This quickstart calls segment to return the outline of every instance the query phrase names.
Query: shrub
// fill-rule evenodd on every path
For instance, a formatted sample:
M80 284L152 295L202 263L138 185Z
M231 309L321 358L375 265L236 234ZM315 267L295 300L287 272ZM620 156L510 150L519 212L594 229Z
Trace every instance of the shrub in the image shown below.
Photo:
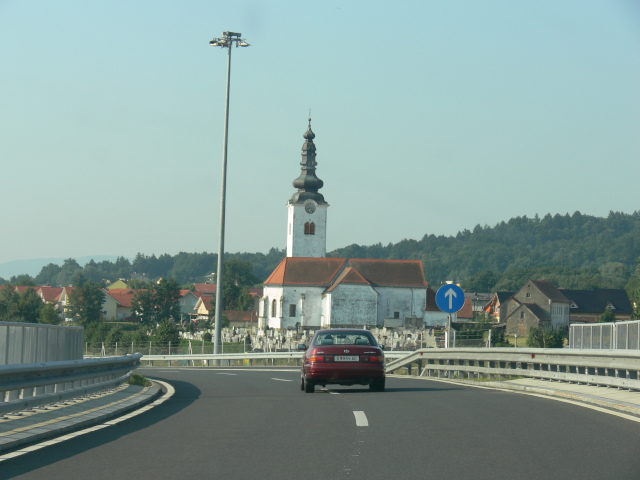
M147 379L144 375L136 374L134 374L129 378L128 383L132 385L148 386L152 386L152 382Z

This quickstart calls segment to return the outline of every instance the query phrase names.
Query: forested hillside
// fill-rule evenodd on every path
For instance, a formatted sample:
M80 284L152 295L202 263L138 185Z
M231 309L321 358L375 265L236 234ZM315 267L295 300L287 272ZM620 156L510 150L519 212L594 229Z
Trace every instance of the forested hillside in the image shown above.
M471 231L465 230L454 236L425 235L421 240L406 240L384 246L379 243L368 246L351 245L328 253L333 257L397 259L419 259L423 261L427 281L436 288L447 280L455 280L467 290L477 291L516 290L529 278L547 279L564 288L624 288L636 273L640 251L640 210L630 214L611 212L605 219L579 213L531 218L518 217L491 227L478 225ZM88 279L98 282L129 278L133 272L143 273L152 278L173 278L182 284L205 281L205 276L215 271L217 255L212 253L181 253L173 256L165 254L159 256L138 254L132 262L122 257L116 261L90 262L81 267L74 259L67 259L62 266L49 264L33 279L27 276L12 277L12 283L26 283L32 281L40 285L66 285ZM285 256L285 251L274 248L267 254L257 253L241 253L227 254L226 259L251 262L256 277L264 281Z
M425 235L421 240L406 240L385 246L378 244L366 247L353 245L333 251L330 255L338 257L367 258L418 259L423 261L426 279L435 287L447 280L459 281L465 289L479 291L518 289L527 278L546 278L565 288L623 288L635 272L640 254L640 210L630 214L611 212L605 219L579 213L531 218L518 217L491 227L478 225L471 231L465 230L454 236Z

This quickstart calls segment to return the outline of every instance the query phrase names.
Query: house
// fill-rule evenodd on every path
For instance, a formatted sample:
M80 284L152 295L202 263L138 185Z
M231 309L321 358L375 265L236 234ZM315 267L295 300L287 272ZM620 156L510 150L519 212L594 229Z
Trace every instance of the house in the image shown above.
M200 297L195 293L189 290L180 290L180 299L179 301L181 316L180 320L189 319L192 315L196 313L196 305Z
M541 280L529 280L522 288L506 301L506 335L527 336L530 328L568 329L569 324L569 318L570 302L552 282Z
M122 289L113 288L109 290L104 289L105 295L105 300L103 304L103 320L114 320L121 321L130 320L135 317L133 310L132 301L136 292L135 290L126 288Z
M418 260L385 260L336 258L326 257L326 237L328 204L319 191L325 183L316 176L316 148L313 141L315 137L310 124L304 135L300 176L292 182L296 190L287 203L288 218L287 231L287 255L265 282L259 306L260 327L283 329L333 327L379 327L424 326L427 303L427 289L422 262Z
M506 317L506 301L516 292L499 291L501 292L495 292L489 303L486 304L484 308L484 312L491 316L499 323L506 323L501 321L501 317L504 320Z
M492 294L488 293L468 292L465 291L465 299L470 299L472 302L472 310L474 314L482 314L487 303L491 300Z
M76 287L66 287L62 287L62 291L58 298L58 303L62 318L68 321L74 320L70 316L68 309L69 300L69 296Z
M214 318L215 314L215 297L208 295L201 295L198 299L194 308L195 312L190 315L191 319L196 322L203 321L207 322Z
M125 279L120 279L108 285L107 288L108 290L115 289L126 289L130 288L128 284L123 280Z
M616 321L627 321L633 319L633 307L627 293L624 289L602 289L582 290L560 289L563 295L569 299L570 303L570 323L594 323L599 321L601 316L608 310L612 310L616 318Z
M195 292L197 296L206 295L215 295L216 291L216 284L206 283L198 283L194 284L195 288Z
M474 306L474 302L473 298L466 297L462 307L455 315L457 321L462 322L470 322L474 320L474 313L475 315Z

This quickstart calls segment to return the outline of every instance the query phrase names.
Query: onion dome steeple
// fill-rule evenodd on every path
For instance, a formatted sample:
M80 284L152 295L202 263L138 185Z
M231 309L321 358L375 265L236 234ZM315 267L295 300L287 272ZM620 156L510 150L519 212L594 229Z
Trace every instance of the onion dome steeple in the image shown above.
M313 139L316 137L311 128L311 118L309 118L309 123L308 130L302 135L305 139L302 149L301 173L299 177L293 181L293 186L299 190L291 197L290 203L295 204L299 204L304 203L308 200L313 200L320 205L326 205L323 195L317 191L323 187L323 181L316 176L315 169L317 164L316 159L316 148Z

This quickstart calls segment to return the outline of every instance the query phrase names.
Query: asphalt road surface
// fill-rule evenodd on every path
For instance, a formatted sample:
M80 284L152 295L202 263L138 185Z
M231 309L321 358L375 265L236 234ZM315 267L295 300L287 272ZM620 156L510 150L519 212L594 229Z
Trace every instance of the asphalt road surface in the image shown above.
M170 382L176 389L174 396L162 405L122 423L0 463L0 479L76 480L85 479L289 479L531 479L640 479L640 423L625 418L546 398L411 378L387 378L387 392L371 393L367 388L331 386L308 395L300 391L299 371L295 369L155 369L140 369L146 376Z

